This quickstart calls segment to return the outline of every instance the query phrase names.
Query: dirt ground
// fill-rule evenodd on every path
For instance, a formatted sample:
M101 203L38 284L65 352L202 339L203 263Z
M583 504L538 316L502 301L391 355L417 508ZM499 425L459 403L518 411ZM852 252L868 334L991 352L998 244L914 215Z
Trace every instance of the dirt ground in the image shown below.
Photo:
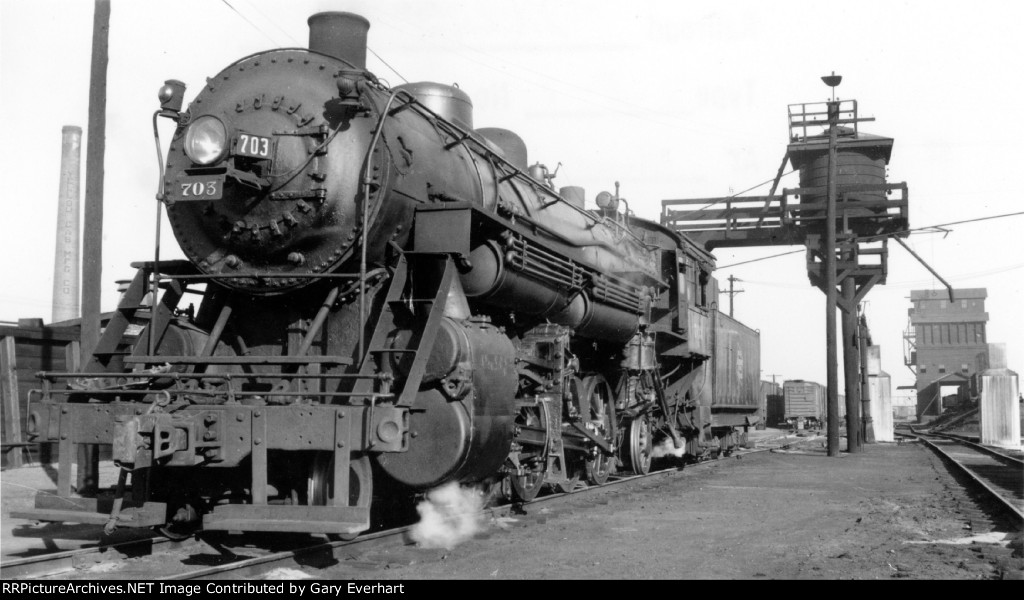
M56 493L57 472L54 465L33 465L15 469L8 469L0 472L0 556L4 561L49 552L72 550L88 546L95 546L97 541L102 535L102 526L71 524L38 524L8 517L11 511L32 508L37 491ZM109 461L100 464L100 486L105 487L114 486L117 478L117 469ZM105 538L111 541L122 541L147 535L150 531L121 530L113 538ZM72 464L72 481L75 480L76 466Z
M815 448L789 453L763 453L687 471L648 490L607 496L605 500L548 515L531 514L516 520L489 524L490 532L449 550L421 550L411 546L389 553L358 556L323 571L308 571L314 577L345 579L636 579L659 578L742 579L992 579L1021 577L1020 534L995 531L938 459L917 444L880 444L867 446L865 453L829 458L817 443Z
M353 554L328 569L278 570L266 576L273 578L360 579L814 579L982 579L1021 578L1024 562L1020 557L1020 532L1006 532L1006 525L986 517L937 457L917 444L873 444L858 454L827 458L820 437L797 449L721 460L699 468L689 467L646 488L607 492L569 507L531 508L526 514L484 523L480 535L451 549L424 549L411 544L401 548ZM3 559L84 545L95 540L98 527L31 524L7 517L9 509L29 505L35 489L54 488L48 474L37 468L0 473L3 486ZM105 469L102 479L111 479L116 470Z

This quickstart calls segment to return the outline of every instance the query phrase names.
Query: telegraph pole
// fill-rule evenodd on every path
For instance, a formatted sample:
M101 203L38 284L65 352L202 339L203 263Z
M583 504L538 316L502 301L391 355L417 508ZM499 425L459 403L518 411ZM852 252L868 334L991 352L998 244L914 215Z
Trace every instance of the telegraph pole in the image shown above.
M735 295L744 291L743 289L738 290L734 290L734 282L743 281L733 275L730 275L728 279L729 283L729 290L726 292L729 296L729 316L733 318L733 299Z
M838 372L836 322L837 292L836 287L836 228L837 176L838 172L837 155L837 145L839 110L839 102L835 100L833 92L833 99L827 103L827 114L829 126L826 228L822 250L825 272L827 369L827 453L831 458L840 455L839 443ZM840 82L830 83L827 79L825 83L834 88Z
M109 0L96 0L95 4L89 103L84 235L82 251L83 255L81 343L81 368L87 366L99 340L101 303L103 203L106 93L108 57L108 38L111 6ZM94 444L78 446L78 493L95 491L98 486L98 446Z

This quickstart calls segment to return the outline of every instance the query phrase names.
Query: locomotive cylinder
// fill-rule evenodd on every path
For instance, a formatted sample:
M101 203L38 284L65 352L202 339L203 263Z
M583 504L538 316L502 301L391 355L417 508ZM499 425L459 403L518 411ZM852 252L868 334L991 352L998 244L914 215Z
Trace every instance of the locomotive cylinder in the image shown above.
M410 418L410 439L408 452L379 455L378 461L383 470L400 482L417 489L428 489L450 481L478 481L496 472L507 457L511 446L517 373L515 365L515 349L510 339L489 323L473 320L458 322L446 318L442 327L445 331L434 348L427 364L433 379L443 377L441 385L427 387L418 393Z

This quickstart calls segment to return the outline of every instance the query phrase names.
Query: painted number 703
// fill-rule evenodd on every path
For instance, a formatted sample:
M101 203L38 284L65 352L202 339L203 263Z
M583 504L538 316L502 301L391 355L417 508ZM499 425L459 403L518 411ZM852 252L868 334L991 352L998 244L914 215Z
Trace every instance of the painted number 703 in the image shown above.
M219 199L221 196L221 181L215 180L210 181L195 181L184 183L180 183L181 195L182 199L193 199L197 200L210 199Z

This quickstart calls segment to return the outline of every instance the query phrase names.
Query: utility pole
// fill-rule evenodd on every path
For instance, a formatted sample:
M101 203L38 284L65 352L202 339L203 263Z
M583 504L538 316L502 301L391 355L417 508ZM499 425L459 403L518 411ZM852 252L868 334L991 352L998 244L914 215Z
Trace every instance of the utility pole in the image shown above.
M825 273L827 369L827 454L831 457L839 456L838 379L838 370L836 328L837 295L836 284L836 245L837 181L838 172L837 155L837 145L839 110L839 102L835 100L833 92L833 99L827 103L827 114L829 126L826 226L822 251ZM832 84L826 81L832 88L839 83Z
M84 235L82 252L83 256L81 344L81 367L88 365L100 337L100 318L101 306L103 198L105 139L105 125L110 0L96 0L95 4L89 103ZM78 493L95 491L98 486L98 446L94 444L78 446Z
M735 295L744 291L743 289L734 290L734 282L743 281L731 274L728 279L729 283L729 290L726 292L729 296L729 316L733 318L733 299Z

